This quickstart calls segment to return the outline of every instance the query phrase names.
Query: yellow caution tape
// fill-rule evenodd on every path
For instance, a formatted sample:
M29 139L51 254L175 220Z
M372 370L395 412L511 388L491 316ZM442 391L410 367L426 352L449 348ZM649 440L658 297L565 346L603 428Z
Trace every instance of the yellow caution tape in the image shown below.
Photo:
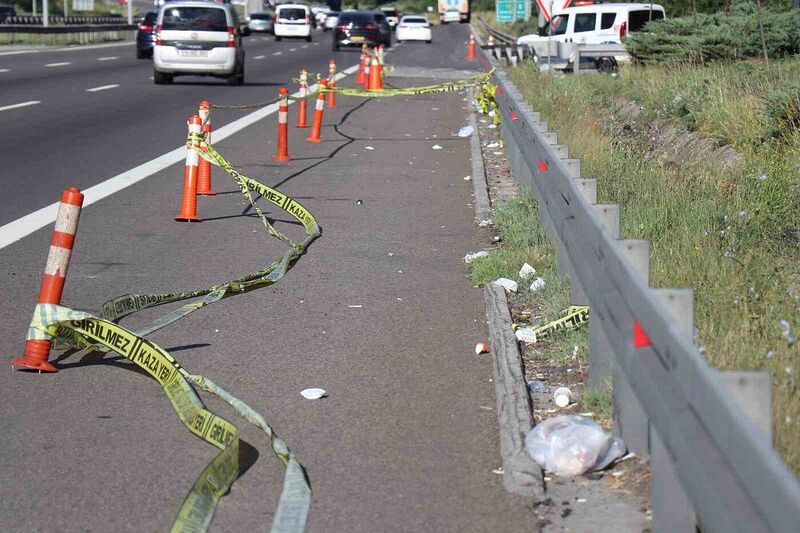
M206 531L212 521L219 499L227 493L238 475L239 431L237 427L207 409L192 386L196 386L221 398L234 408L238 414L266 433L275 454L285 465L284 486L272 525L272 532L303 532L311 504L311 492L303 469L287 446L257 412L211 381L199 375L190 374L165 350L155 343L112 322L86 313L51 304L39 304L36 308L31 326L56 339L66 340L80 338L87 344L104 347L120 354L144 370L159 383L180 419L190 432L222 451L205 467L184 500L171 528L172 532L187 532Z
M334 92L341 95L364 97L378 97L411 96L458 91L473 87L479 86L485 84L494 71L491 71L460 80L452 81L426 86L421 86L402 88L369 89L343 88L338 87L334 88L321 88L321 92Z
M223 450L205 468L189 492L171 528L175 532L195 532L206 531L212 520L219 499L226 494L238 474L239 431L234 425L207 410L191 385L198 387L219 397L231 405L239 415L264 431L270 440L274 452L285 465L284 485L274 517L271 532L299 533L304 531L311 503L311 491L303 469L285 443L277 437L259 413L208 379L188 373L163 349L145 337L151 333L205 306L229 296L278 282L321 233L317 221L308 209L288 195L241 174L210 145L202 135L200 154L232 176L270 234L287 244L290 248L281 257L262 270L203 289L179 293L123 295L105 302L101 307L98 316L56 305L40 304L36 308L29 332L29 338L41 331L51 338L55 349L69 347L117 352L142 368L159 382L181 420L192 433ZM296 244L272 225L251 196L252 190L289 214L302 224L305 230L304 240ZM115 323L121 318L151 307L195 298L199 298L167 314L134 333Z
M551 335L556 332L577 329L589 320L589 306L571 306L561 312L561 317L543 325L538 326L532 330L535 339L538 340L545 336ZM513 329L516 329L520 326L515 324Z

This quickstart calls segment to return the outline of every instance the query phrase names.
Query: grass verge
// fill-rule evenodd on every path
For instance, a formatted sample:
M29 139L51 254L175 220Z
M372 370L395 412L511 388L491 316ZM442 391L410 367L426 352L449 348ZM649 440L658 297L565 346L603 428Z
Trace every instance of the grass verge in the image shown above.
M793 340L800 328L800 137L795 109L796 93L778 95L800 69L799 60L788 60L769 68L750 63L624 69L617 78L597 76L556 76L540 74L530 63L509 73L530 104L549 121L561 141L570 144L571 157L580 157L585 175L599 178L598 202L621 204L621 237L651 240L651 287L695 287L696 342L712 366L723 369L768 369L773 375L773 419L776 447L792 470L800 473L800 390L797 379L798 343ZM733 147L742 157L743 163L732 168L709 156L683 165L647 157L659 130L668 127ZM639 109L635 117L621 112L633 104Z

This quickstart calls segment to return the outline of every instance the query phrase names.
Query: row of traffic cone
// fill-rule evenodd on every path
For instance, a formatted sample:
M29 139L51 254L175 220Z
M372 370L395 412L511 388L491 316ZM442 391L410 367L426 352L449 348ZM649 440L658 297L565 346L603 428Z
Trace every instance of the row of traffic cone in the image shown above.
M211 105L209 101L202 101L199 107L198 114L191 117L187 123L189 128L189 139L184 174L184 183L180 213L174 220L179 221L196 222L201 220L197 215L197 195L214 195L211 185L211 163L197 154L196 149L200 147L199 134L203 134L209 143L212 128L209 116ZM278 142L276 154L272 157L274 161L291 161L288 149L288 121L289 89L282 86L279 91L278 114ZM314 119L307 142L321 143L321 130L326 97L326 87L335 88L336 64L335 60L330 60L329 65L328 79L323 79L319 83L321 89L316 99ZM308 72L304 69L300 72L298 114L295 128L308 128L307 118ZM336 107L335 93L330 91L327 98L329 107Z
M382 90L383 86L382 82L383 76L384 54L384 49L383 45L379 45L372 49L366 45L362 46L361 56L359 62L359 68L356 83L361 84L365 90Z

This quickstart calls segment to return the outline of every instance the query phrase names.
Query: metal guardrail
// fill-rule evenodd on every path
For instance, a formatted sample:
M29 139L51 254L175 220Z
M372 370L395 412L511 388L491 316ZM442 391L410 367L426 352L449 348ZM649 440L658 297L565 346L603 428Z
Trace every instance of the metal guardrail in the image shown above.
M50 26L46 27L31 25L0 25L0 34L60 34L83 33L114 32L128 32L137 30L138 25L118 24L108 24L106 25L80 25L58 26Z
M693 343L693 292L685 289L653 289L649 287L649 241L619 240L619 206L596 204L597 180L580 178L580 160L568 158L568 147L557 144L557 134L548 132L547 125L524 101L524 97L502 71L497 71L497 103L513 173L518 182L538 196L541 219L559 245L559 271L571 273L573 303L590 305L590 381L614 381L615 431L620 432L630 450L651 455L653 531L695 531L695 521L703 531L734 532L796 532L800 521L800 486L766 438L747 417L725 385L722 374L709 366Z
M64 25L68 26L73 25L127 25L127 19L121 16L113 17L73 17L51 16L47 18L50 25ZM37 25L41 26L43 23L43 17L39 16L10 16L0 21L0 25L26 26L31 25Z

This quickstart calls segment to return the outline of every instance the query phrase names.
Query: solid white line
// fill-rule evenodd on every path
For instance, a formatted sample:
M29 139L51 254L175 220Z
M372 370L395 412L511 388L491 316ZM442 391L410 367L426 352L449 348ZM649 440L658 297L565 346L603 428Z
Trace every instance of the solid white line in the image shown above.
M307 44L303 45L300 47L304 49L308 48L308 45Z
M82 191L85 197L83 206L86 207L134 184L185 159L187 147L181 146L141 165ZM54 222L58 211L58 203L54 203L0 227L0 249L1 249ZM214 141L218 142L278 111L278 104L274 103L247 115L219 129L214 131ZM358 69L358 64L336 74L337 81ZM312 93L316 90L318 83L308 87ZM291 96L296 97L301 96L298 90ZM295 102L290 100L290 106Z
M7 52L0 52L0 56L31 54L51 52L67 52L116 47L127 46L131 46L135 44L135 41L129 41L129 42L92 45L75 45L62 48L42 47L33 49L9 51Z
M16 104L0 107L0 111L4 111L19 108L35 105L39 104L42 102L40 101L26 101L28 102L24 102Z
M278 52L275 52L271 55L277 56L282 55L282 52L280 51L276 51Z
M256 56L253 58L257 60L259 59L263 59L267 56L263 55L258 55L260 56Z
M86 90L88 92L97 92L111 89L119 87L119 84L110 84L112 85L108 85L91 88Z
M118 59L118 56L109 56L107 57L101 57L96 60L100 61L109 61Z
M47 64L44 66L49 68L52 67L57 67L69 65L72 63L70 62L57 62L59 63L53 63Z
M8 72L11 70L7 69L0 69L0 73Z

